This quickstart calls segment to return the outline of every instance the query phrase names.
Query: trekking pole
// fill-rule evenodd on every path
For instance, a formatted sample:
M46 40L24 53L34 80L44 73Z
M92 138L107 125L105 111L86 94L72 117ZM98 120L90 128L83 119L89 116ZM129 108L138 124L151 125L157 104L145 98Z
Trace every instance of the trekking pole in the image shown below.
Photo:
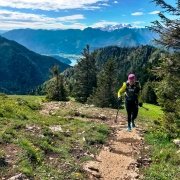
M143 106L142 107L142 108L148 111L149 111L149 109Z
M117 122L118 115L119 111L119 107L117 110L116 119L114 121L116 124Z
M117 110L116 117L114 121L116 124L117 122L118 115L120 108L120 103L118 99L118 106Z

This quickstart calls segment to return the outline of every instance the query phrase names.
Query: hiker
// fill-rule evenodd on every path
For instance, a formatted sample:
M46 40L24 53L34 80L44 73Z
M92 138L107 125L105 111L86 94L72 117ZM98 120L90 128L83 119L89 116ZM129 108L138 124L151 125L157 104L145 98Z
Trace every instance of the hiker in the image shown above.
M119 89L118 94L118 100L119 102L122 101L122 96L125 92L125 104L127 112L128 127L128 131L131 131L131 128L135 128L135 120L138 114L138 104L141 108L143 103L140 98L140 93L141 89L140 84L137 80L136 82L136 78L134 74L130 74L129 73L127 82L124 82L121 88Z

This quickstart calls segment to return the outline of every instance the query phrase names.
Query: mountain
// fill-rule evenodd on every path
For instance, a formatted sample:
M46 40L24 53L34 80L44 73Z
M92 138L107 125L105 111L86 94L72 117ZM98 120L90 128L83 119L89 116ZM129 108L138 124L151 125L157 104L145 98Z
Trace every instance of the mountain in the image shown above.
M128 73L133 72L135 73L137 77L141 82L143 84L149 80L154 80L155 76L155 74L150 70L155 67L159 67L160 60L163 53L165 53L165 52L157 48L152 46L146 45L145 46L141 45L142 46L132 47L126 47L122 48L115 46L111 46L103 48L98 49L93 52L96 60L96 64L99 71L103 68L104 64L111 59L115 60L117 64L118 79L121 84L124 81L126 81Z
M89 44L92 50L103 47L112 45L116 45L122 47L131 47L141 45L152 44L152 40L156 35L146 28L130 28L124 27L126 28L122 28L112 31L106 31L98 29L88 28L81 30L77 29L59 30L40 30L24 29L14 30L4 33L3 36L8 39L13 40L38 53L43 54L57 54L61 53L72 54L80 54L85 46Z
M66 64L70 65L72 63L71 60L70 60L67 58L62 57L58 55L52 55L50 56L56 59L65 64Z
M3 34L8 31L6 30L0 30L0 34Z
M116 85L117 90L127 79L127 75L131 72L131 73L134 72L136 74L137 78L141 83L142 87L147 81L152 81L157 80L154 71L150 71L155 67L159 67L161 57L162 57L165 52L157 48L152 46L146 45L145 46L141 45L142 46L132 47L125 47L123 48L115 46L111 46L97 49L91 53L91 54L94 58L96 62L96 65L94 69L97 69L97 77L99 77L99 73L102 72L103 69L106 63L111 60L114 60L116 64L117 78L118 80ZM81 69L82 63L79 63L73 67L69 68L63 72L67 85L69 82L69 87L72 87L69 91L73 93L75 87L74 83L76 82L75 78L77 77L76 74L77 74L81 71L78 69Z
M119 24L115 25L108 25L103 27L99 27L96 29L99 29L103 31L108 31L109 32L120 29L125 28L132 28L132 25L130 24Z
M51 57L45 56L40 55L29 50L23 46L14 41L11 41L4 38L0 36L0 91L2 92L9 93L24 94L29 92L37 86L41 84L48 79L49 79L49 70L52 66L56 64L59 65L61 71L63 71L69 67L69 65L67 65Z

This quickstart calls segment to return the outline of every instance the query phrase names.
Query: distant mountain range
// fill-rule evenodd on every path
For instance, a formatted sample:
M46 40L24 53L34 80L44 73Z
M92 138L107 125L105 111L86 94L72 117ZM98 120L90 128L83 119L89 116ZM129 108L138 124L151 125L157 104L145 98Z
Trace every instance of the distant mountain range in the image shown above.
M0 34L2 34L8 31L4 30L0 30Z
M72 63L71 60L70 60L67 58L62 57L58 55L49 55L52 57L56 59L65 64L71 65L70 64Z
M115 30L118 30L124 28L133 28L131 24L119 24L115 25L108 25L103 27L99 27L96 29L99 29L103 31L106 31L111 32Z
M72 54L80 54L85 46L89 44L92 50L103 47L114 45L121 47L132 47L140 45L153 45L152 39L157 35L153 33L147 28L132 28L131 25L125 25L128 27L123 27L123 25L117 25L115 26L108 26L103 29L87 28L83 30L76 29L60 30L40 30L24 29L12 30L5 33L2 36L8 39L13 40L34 51L41 54L57 54L61 53Z
M40 55L29 50L16 42L8 40L0 36L0 92L3 92L11 94L25 94L29 92L45 81L50 78L50 76L49 69L54 65L59 65L61 71L63 71L69 67L71 66L62 63L54 58Z

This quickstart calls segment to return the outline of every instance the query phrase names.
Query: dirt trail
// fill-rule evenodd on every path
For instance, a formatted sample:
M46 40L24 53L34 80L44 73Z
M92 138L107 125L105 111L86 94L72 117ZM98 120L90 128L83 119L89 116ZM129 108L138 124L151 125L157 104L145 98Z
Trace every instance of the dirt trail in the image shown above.
M140 155L140 150L142 145L143 139L140 135L140 129L138 128L132 130L132 132L127 132L126 128L124 127L126 123L125 119L123 118L118 118L120 119L119 124L111 126L115 129L115 133L113 138L109 141L108 145L103 147L103 148L100 152L96 157L96 161L92 161L88 162L84 165L84 169L91 174L90 179L116 180L126 180L141 179L139 175L139 171L137 167L137 159Z
M83 113L83 119L88 120L92 120L100 122L106 123L114 130L110 137L109 142L105 145L103 147L99 154L96 156L94 161L87 162L83 165L83 169L88 173L89 179L94 180L98 179L107 180L125 180L142 179L139 173L138 165L137 160L141 155L141 151L143 144L142 129L138 127L135 128L130 132L127 131L127 124L126 119L123 115L119 114L118 121L115 125L114 120L116 114L116 110L105 108L97 108L92 106L84 105L77 104L69 102L65 103L49 103L45 103L41 112L42 114L46 115L55 113L61 111L68 110L68 112L74 111L78 114L71 114L73 119L73 115L82 118ZM91 114L91 116L88 115Z

